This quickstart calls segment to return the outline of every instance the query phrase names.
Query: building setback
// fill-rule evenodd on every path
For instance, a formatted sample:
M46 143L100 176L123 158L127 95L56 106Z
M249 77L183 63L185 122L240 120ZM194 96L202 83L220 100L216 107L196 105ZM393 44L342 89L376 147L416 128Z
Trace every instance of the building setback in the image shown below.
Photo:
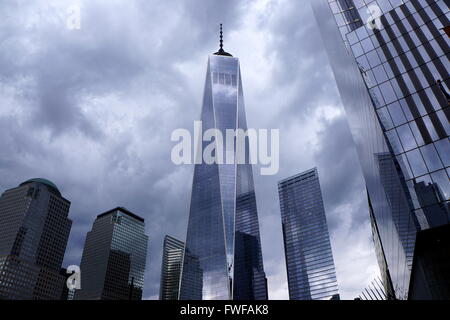
M177 239L170 236L166 235L164 241L162 262L161 269L160 292L160 300L178 300L181 269L183 260L184 248L184 243Z
M424 273L416 273L413 280L422 282L420 287L411 283L416 237L417 233L450 224L450 146L449 69L449 38L445 31L448 26L449 0L378 0L374 1L358 0L311 0L312 5L332 67L358 153L367 188L372 226L379 265L387 296L402 299L425 296L416 292L412 294L409 290L433 286L431 279L418 279ZM434 294L443 297L446 292ZM420 252L425 252L422 246Z
M65 277L60 274L61 267L71 227L72 221L67 218L70 206L70 202L62 196L56 185L45 179L36 178L22 183L16 188L6 190L0 198L0 299L41 300L59 300L62 294L65 283Z
M286 262L288 278L289 296L291 300L322 300L339 299L338 287L330 240L317 169L315 168L278 182L278 186Z
M81 289L75 291L75 300L140 300L142 296L147 251L148 237L145 233L144 219L122 207L118 207L97 216L91 230L87 234L80 266L81 276Z

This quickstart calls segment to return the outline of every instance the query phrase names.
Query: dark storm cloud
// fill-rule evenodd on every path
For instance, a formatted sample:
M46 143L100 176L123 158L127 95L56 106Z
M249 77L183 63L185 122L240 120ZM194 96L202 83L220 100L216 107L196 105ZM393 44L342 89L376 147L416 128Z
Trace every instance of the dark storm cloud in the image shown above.
M186 229L193 166L176 167L170 160L172 130L180 127L192 130L193 121L199 118L207 56L218 49L218 23L224 23L225 48L241 58L248 123L255 128L280 128L280 174L261 178L258 167L254 169L259 209L264 260L271 298L287 298L280 216L276 182L288 176L318 165L322 185L341 291L347 299L360 291L370 275L366 270L374 266L364 187L352 141L341 108L337 92L310 9L303 1L145 1L97 1L81 1L81 30L68 30L65 25L66 9L73 1L23 1L2 3L0 10L6 17L0 24L0 190L12 187L31 177L45 177L55 182L72 203L70 217L74 221L64 264L79 264L85 236L97 214L117 206L123 206L146 219L146 232L150 236L144 296L154 298L158 295L162 242L165 233L184 240ZM345 241L360 242L360 247L352 251L344 245ZM360 227L358 232L350 232L350 227Z

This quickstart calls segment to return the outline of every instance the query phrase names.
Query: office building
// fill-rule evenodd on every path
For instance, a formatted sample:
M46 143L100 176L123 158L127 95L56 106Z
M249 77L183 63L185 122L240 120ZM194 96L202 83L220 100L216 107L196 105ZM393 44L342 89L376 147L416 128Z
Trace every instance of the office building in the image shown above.
M161 269L160 292L159 300L178 300L179 293L179 289L181 270L183 260L184 248L184 243L177 239L170 236L166 235L164 239L162 262Z
M37 178L23 182L18 187L7 190L0 196L0 299L23 300L59 300L62 294L66 279L60 273L72 222L68 217L70 202L62 196L55 184L45 179Z
M221 161L219 151L215 151L215 161L210 164L204 161L195 165L185 251L180 290L180 300L213 300L217 299L248 300L267 299L267 282L263 267L256 201L253 179L252 167L249 160L231 164L227 161ZM225 137L226 130L247 129L239 59L224 51L221 37L220 50L209 57L208 61L201 117L203 130L216 129ZM248 158L249 153L248 136L244 148L237 148L224 142L223 147L214 140L218 150L225 150L222 155L233 159ZM207 150L208 142L201 142L197 151L196 161Z
M75 291L75 300L140 300L142 296L147 251L148 237L145 233L145 226L144 219L124 208L118 207L98 215L92 226L92 230L88 232L85 243L80 266L81 276L81 289Z
M318 171L314 168L279 182L278 186L282 223L289 293L290 300L334 300L339 299L337 280L326 217L319 180Z
M449 12L448 1L440 0L423 0L419 1L401 0L312 0L311 3L335 77L359 157L366 183L373 228L376 232L379 262L386 293L392 290L396 299L408 299L417 232L448 224L450 220L450 184L449 179L450 167L450 116L448 88L450 84L449 71L449 38L446 32Z

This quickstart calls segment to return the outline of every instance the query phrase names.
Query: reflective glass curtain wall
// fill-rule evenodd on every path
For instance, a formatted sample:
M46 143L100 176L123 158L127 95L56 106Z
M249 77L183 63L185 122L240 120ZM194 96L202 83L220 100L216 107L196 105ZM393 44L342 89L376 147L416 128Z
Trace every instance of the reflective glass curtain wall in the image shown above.
M141 300L144 283L144 276L147 252L148 237L145 233L145 226L144 219L123 208L119 207L98 215L91 230L87 234L80 266L81 276L81 289L75 292L75 300Z
M164 241L162 263L161 269L160 292L160 300L178 300L181 269L182 261L183 263L184 244L183 242L170 236L166 235Z
M263 265L255 194L253 182L252 168L250 164L222 164L215 162L211 164L204 163L195 165L186 244L180 289L180 300L244 299L267 299L267 286ZM209 56L201 119L204 132L209 129L217 129L225 136L226 129L247 129L239 60L228 54L218 54ZM229 145L224 141L224 156L227 154L236 159L239 155L234 145ZM199 150L195 150L200 157L210 142L199 143ZM246 138L245 157L249 155L248 137Z
M11 300L59 300L62 294L66 279L60 272L72 223L68 217L70 202L62 196L56 185L45 179L38 179L27 180L15 188L7 190L0 196L0 300L6 299Z
M449 40L443 29L448 23L448 0L431 1L427 0L413 1L389 0L368 1L360 0L345 0L347 8L341 5L342 1L313 0L312 4L332 66L361 162L381 246L392 282L396 297L403 300L407 297L416 231L449 223L450 216L449 210L450 186L449 179L450 151L449 136L450 132L448 91L449 81ZM345 12L349 8L357 9L362 25L356 28L352 19ZM381 14L374 29L365 23L375 20L374 7Z
M280 203L285 253L288 279L289 294L290 300L327 300L339 298L337 281L330 240L317 169L315 168L279 182L278 186Z

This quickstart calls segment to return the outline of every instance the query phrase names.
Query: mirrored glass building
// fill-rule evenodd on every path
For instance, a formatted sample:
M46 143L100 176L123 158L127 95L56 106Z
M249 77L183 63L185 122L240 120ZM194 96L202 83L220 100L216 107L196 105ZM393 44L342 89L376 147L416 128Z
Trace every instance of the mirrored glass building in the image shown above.
M310 0L327 51L357 149L366 183L377 255L387 295L402 299L408 299L416 236L417 232L448 224L450 220L450 159L449 58L449 38L445 31L449 24L449 0L375 0Z
M278 186L282 223L289 292L290 300L322 300L339 299L337 280L325 212L317 169L315 168L278 182Z
M0 300L60 300L65 284L66 276L60 274L61 268L72 223L68 217L70 202L64 198L56 185L47 179L38 178L25 181L15 188L7 190L0 196Z
M75 300L140 300L142 296L147 251L148 237L145 233L144 219L124 208L118 207L97 216L91 230L87 234L80 266L81 276L81 289L75 291Z
M215 137L213 144L216 148L214 163L201 162L195 165L185 251L180 288L180 300L201 300L227 299L240 300L267 299L267 283L263 267L256 201L251 163L247 161L243 164L237 164L236 158L240 156L249 158L248 136L243 151L235 147L234 140L231 145L224 141L222 149ZM216 129L225 137L227 128L233 130L239 129L247 130L244 101L239 60L223 50L221 41L220 50L208 58L207 70L201 117L203 130ZM211 142L199 142L196 154L196 161L206 152ZM234 164L218 159L222 156L233 159Z
M160 289L160 293L159 300L177 300L179 295L179 286L180 282L181 268L183 260L184 248L184 243L177 239L170 236L166 235L164 239L163 249L163 253L161 269Z

